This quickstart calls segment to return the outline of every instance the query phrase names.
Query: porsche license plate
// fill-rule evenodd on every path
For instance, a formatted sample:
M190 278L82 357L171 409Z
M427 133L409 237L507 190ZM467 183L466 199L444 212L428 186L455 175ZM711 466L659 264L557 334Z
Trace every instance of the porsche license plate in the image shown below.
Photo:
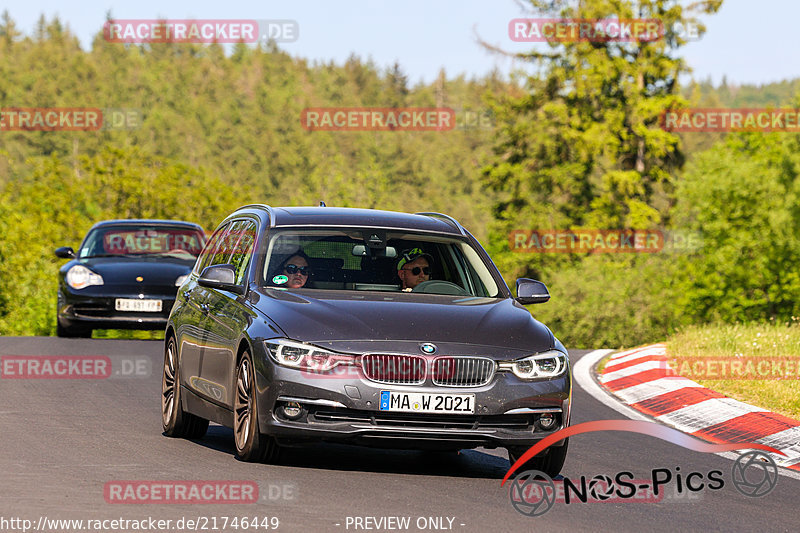
M425 413L470 414L475 414L475 394L440 394L385 391L381 391L380 404L380 410L385 411Z
M162 312L162 300L150 299L123 299L117 298L115 304L115 309L119 311L146 312Z

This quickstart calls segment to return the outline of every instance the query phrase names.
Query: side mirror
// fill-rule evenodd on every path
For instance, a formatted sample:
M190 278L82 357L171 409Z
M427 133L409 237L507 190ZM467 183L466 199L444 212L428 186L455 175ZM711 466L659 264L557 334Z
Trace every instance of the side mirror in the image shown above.
M197 284L203 286L233 292L239 294L244 294L244 287L235 284L235 270L232 264L223 264L221 265L214 265L206 267L202 272Z
M523 305L542 303L547 302L550 298L549 292L545 284L539 281L526 278L520 278L516 280L517 297L516 301Z
M69 259L74 259L76 256L74 250L70 247L60 247L55 250L55 254L58 258Z

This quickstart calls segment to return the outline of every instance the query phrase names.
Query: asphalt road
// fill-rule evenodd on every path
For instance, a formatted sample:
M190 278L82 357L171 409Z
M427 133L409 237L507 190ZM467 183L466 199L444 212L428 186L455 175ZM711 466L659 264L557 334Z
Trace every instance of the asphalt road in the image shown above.
M512 507L507 488L499 485L509 465L504 450L467 450L458 455L326 445L288 451L282 465L247 464L236 460L231 430L214 425L201 442L167 438L161 432L159 400L163 343L156 341L126 341L41 338L0 338L0 356L85 355L109 357L112 371L108 379L0 379L0 531L19 531L17 519L29 520L34 528L42 517L57 519L110 520L114 518L172 520L202 518L197 530L214 531L214 517L219 532L223 517L278 517L278 531L428 531L497 532L594 530L599 531L796 531L800 480L780 476L776 489L760 499L741 495L731 484L732 461L719 456L694 452L652 437L613 431L573 436L563 475L573 480L630 471L639 479L650 479L653 469L663 468L680 473L722 471L725 487L676 496L675 482L668 485L669 498L655 504L634 499L621 503L605 501L557 503L545 515L530 518ZM124 480L249 480L259 485L259 502L243 504L108 504L104 495L106 484ZM622 417L575 385L573 423ZM388 517L409 517L408 529L377 529L377 523L396 527L403 522L385 521ZM573 363L587 352L572 352ZM246 531L229 526L226 531Z

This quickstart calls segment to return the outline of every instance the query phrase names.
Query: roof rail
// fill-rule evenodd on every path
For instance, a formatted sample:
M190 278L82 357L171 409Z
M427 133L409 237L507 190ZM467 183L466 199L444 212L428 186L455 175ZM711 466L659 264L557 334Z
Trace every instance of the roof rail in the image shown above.
M270 227L275 227L275 217L272 209L269 205L265 204L250 204L239 207L238 209L243 209L253 207L264 209L268 213L269 219L269 223Z
M452 217L448 215L442 213L434 212L417 212L416 215L421 215L425 216L441 218L448 222L454 227L459 230L462 235L466 237L466 232L462 225L458 221Z

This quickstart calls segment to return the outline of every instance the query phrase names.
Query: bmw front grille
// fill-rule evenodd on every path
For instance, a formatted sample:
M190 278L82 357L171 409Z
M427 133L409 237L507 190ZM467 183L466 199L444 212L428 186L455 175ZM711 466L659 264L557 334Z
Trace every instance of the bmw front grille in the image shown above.
M424 383L427 371L427 362L423 357L411 355L399 355L367 354L362 357L362 365L364 373L368 379L381 383L410 385Z
M435 385L455 387L468 387L481 386L490 382L495 373L496 363L491 359L480 357L440 357L433 360L432 380Z
M365 376L372 381L385 384L414 385L423 384L428 376L428 361L423 357L412 355L382 354L367 354L362 357L362 366ZM431 364L430 377L433 385L451 387L470 387L481 386L489 383L495 374L496 364L492 359L481 357L457 357L445 356L435 358Z

